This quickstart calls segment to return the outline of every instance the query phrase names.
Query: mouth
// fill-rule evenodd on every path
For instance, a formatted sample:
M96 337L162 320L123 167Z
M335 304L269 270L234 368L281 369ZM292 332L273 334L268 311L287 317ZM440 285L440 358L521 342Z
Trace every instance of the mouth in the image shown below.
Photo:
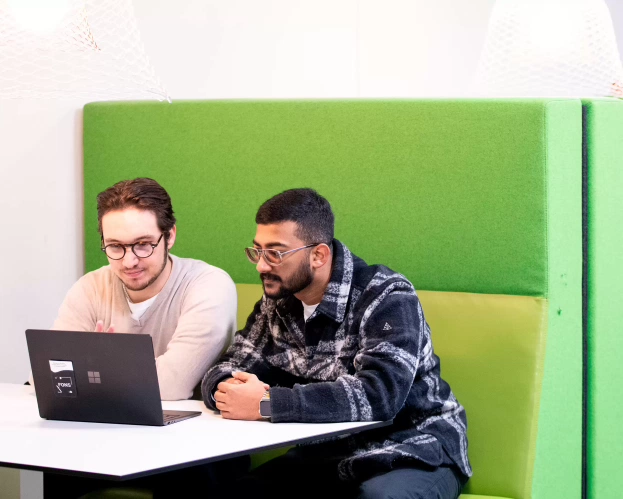
M268 284L281 282L281 278L277 276L270 274L261 274L260 277L264 284Z
M138 278L143 272L143 270L139 269L138 270L126 271L124 271L124 275L132 279Z

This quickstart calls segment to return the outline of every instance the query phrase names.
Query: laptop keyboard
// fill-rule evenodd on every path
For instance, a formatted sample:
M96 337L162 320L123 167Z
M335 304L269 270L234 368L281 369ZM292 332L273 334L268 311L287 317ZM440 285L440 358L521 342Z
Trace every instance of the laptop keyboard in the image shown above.
M169 422L174 421L180 418L180 416L178 415L169 414L163 413L163 417L165 424Z

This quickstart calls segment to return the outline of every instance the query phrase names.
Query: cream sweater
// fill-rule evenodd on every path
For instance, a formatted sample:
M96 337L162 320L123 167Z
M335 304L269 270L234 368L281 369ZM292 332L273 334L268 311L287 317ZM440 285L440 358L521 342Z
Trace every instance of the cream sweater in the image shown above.
M180 258L170 255L173 265L169 279L155 300L138 321L133 319L120 281L108 265L85 275L75 283L68 293L61 307L52 329L74 331L94 331L97 320L103 320L105 331L113 323L117 333L148 334L152 337L161 396L162 400L177 400L189 398L204 374L218 359L230 343L236 328L237 296L234 283L226 272L199 260Z

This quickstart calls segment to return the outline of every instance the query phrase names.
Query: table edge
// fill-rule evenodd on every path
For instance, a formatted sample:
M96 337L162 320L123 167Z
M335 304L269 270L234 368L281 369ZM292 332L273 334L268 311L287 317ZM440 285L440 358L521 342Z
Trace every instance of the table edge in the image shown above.
M0 467L34 471L72 476L76 476L95 479L100 479L120 482L177 470L243 456L285 447L333 437L345 434L354 434L391 425L394 419L390 420L374 422L360 427L336 430L328 433L298 439L294 439L273 444L256 447L244 450L177 464L123 475L112 475L108 474L30 465L25 465L0 461ZM278 424L288 424L286 423L274 423Z

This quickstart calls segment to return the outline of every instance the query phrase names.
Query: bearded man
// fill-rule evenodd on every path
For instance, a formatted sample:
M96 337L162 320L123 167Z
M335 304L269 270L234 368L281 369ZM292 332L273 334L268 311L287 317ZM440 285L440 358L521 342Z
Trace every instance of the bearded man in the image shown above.
M264 294L224 357L206 373L201 387L206 406L220 411L223 418L247 420L269 420L273 423L302 422L316 423L354 421L393 420L391 425L347 437L295 447L219 490L212 490L209 497L257 497L432 498L455 499L472 473L468 458L465 411L441 376L439 359L433 352L431 334L414 287L404 276L381 265L368 265L334 237L334 216L329 202L312 189L292 189L272 197L259 208L256 217L257 229L252 247L246 248L247 258L255 265L263 283Z

